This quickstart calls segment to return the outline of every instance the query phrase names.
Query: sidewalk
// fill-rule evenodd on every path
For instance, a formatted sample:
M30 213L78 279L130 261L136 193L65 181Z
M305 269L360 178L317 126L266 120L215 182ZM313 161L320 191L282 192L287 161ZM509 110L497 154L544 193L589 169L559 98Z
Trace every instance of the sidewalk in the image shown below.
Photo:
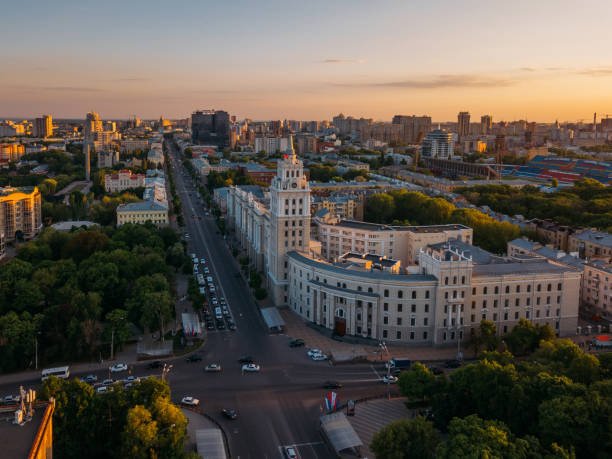
M314 328L309 327L303 319L289 309L278 309L286 324L286 329L285 333L293 338L300 338L304 340L307 347L320 349L325 353L329 355L337 362L346 362L358 358L364 358L370 361L381 361L382 357L378 345L354 344L334 340L322 334ZM388 344L388 349L394 358L402 358L421 361L436 361L455 359L458 351L455 346L440 348Z

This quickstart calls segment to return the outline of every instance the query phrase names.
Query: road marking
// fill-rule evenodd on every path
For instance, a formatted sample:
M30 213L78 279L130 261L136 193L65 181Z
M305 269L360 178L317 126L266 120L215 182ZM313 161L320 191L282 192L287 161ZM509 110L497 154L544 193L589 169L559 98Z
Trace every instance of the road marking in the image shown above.
M370 367L377 377L378 379L382 379L381 378L379 374L375 369L373 365L370 365Z

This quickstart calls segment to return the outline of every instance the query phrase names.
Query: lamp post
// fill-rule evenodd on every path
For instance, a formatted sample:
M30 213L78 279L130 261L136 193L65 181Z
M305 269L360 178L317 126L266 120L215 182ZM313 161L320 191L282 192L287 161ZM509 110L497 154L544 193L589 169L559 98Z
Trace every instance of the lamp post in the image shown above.
M42 332L35 332L34 338L35 346L35 369L38 369L38 335L42 334L40 333Z
M391 367L390 360L390 354L387 346L385 342L383 341L379 342L379 344L381 351L381 356L383 352L386 354L387 358L387 379L386 383L387 387L387 399L390 399L390 373Z

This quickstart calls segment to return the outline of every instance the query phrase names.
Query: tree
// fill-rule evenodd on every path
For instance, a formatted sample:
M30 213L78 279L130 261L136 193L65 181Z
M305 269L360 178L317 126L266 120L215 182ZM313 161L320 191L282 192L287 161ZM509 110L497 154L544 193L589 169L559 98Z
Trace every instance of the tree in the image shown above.
M145 295L144 302L144 306L142 313L141 324L153 331L159 330L163 342L165 339L165 325L173 316L173 299L167 291L160 291L158 292L150 292Z
M157 422L153 420L150 412L143 405L137 405L129 410L125 427L122 437L122 456L138 459L149 459L157 456L154 451L157 444L157 437L158 431Z
M395 203L393 197L386 193L379 193L372 196L368 201L366 205L366 210L371 220L380 223L384 223L393 216L395 209Z
M105 331L104 335L106 340L111 339L114 341L114 346L122 350L125 343L131 336L130 325L127 311L123 309L114 309L106 315Z
M174 267L176 272L181 267L183 263L185 258L184 247L180 242L177 242L168 249L167 254L166 260L170 265Z
M553 339L555 335L551 327L547 323L543 326L539 325L535 325L525 318L521 318L519 322L510 333L505 336L504 340L507 344L510 351L516 356L526 355L532 352L538 347L541 340L549 341Z
M256 288L254 292L254 295L257 300L262 300L266 298L268 294L266 289L261 287L257 288Z
M436 449L440 442L439 436L432 423L419 416L412 420L404 419L392 422L374 435L370 448L375 454L378 459L425 459L435 457Z
M424 403L429 396L433 395L433 391L437 378L426 366L419 362L415 362L407 372L402 372L399 377L399 386L401 393L411 401Z

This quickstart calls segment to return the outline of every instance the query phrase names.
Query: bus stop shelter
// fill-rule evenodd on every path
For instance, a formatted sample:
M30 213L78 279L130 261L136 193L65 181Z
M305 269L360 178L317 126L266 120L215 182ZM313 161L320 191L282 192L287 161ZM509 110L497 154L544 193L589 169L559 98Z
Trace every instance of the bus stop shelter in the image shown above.
M362 441L349 422L343 412L336 412L322 416L320 419L321 427L328 442L339 457L344 452L353 451L358 453L358 447L363 445Z
M261 312L262 316L269 330L273 332L280 333L285 329L285 323L280 314L277 308L273 307L263 308L262 307Z

